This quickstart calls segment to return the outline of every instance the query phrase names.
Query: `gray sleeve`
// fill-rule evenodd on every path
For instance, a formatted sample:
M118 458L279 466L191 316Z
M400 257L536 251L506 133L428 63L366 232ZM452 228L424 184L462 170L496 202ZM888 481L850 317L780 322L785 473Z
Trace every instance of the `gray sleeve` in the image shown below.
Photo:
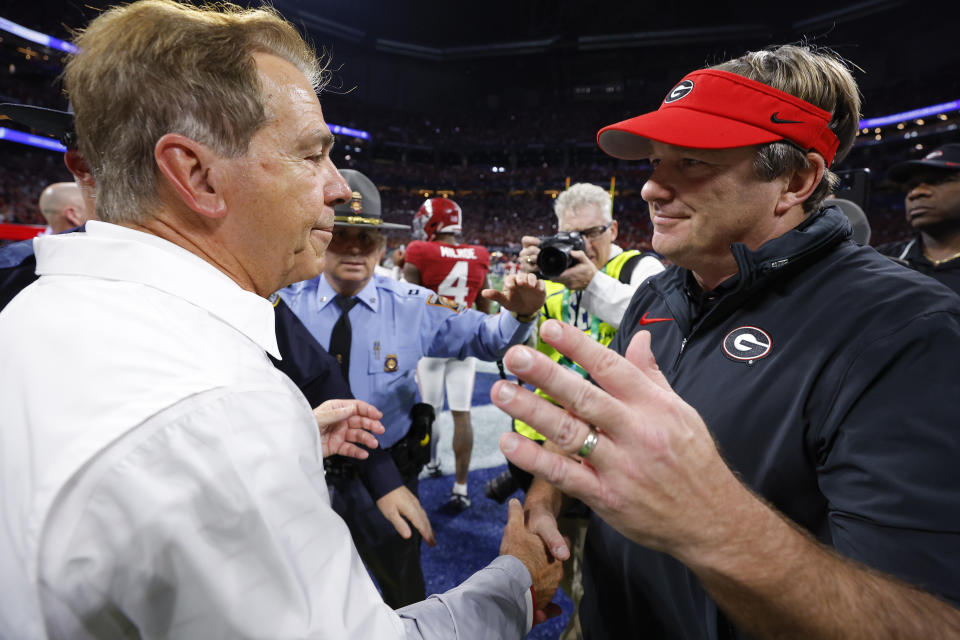
M497 640L522 639L532 625L532 602L530 596L531 577L523 562L512 556L500 556L485 568L479 571L458 586L442 594L432 595L425 600L397 610L408 640Z

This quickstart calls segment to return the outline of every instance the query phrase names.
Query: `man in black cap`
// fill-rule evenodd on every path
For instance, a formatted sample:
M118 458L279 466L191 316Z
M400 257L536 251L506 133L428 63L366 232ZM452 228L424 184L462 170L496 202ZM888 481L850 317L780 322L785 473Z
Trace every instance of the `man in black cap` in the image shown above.
M927 154L923 159L906 161L893 165L888 172L889 179L904 186L906 194L905 199L906 220L917 233L911 240L887 244L877 248L879 252L894 258L912 268L936 279L960 294L960 144L953 143L944 145Z
M509 346L527 339L544 299L544 286L530 273L506 278L503 292L487 289L482 295L498 302L507 312L492 316L462 307L424 287L374 274L386 247L385 229L409 229L410 226L383 222L378 188L364 175L351 170L341 171L352 191L351 201L334 206L335 224L322 276L287 287L280 293L318 342L340 361L340 366L354 396L381 409L386 432L379 437L380 448L391 453L405 485L413 497L417 494L419 472L429 458L430 426L434 414L431 406L417 402L416 368L421 357L476 357L490 362L499 359ZM388 512L349 474L328 473L333 508L346 520L363 559L379 582L385 601L395 608L424 598L424 584L420 561L420 534L400 536L381 514Z

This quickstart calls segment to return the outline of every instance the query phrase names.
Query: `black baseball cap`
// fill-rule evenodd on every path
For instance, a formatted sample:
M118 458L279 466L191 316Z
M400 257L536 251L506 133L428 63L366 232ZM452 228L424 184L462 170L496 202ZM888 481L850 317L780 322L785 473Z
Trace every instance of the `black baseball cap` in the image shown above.
M895 182L906 182L915 171L928 168L949 171L960 171L960 144L953 143L943 145L925 155L923 159L906 161L893 165L888 171L888 177Z
M13 103L1 103L0 108L0 120L8 119L30 128L43 135L55 138L68 148L77 148L77 143L74 122L74 117L71 112Z

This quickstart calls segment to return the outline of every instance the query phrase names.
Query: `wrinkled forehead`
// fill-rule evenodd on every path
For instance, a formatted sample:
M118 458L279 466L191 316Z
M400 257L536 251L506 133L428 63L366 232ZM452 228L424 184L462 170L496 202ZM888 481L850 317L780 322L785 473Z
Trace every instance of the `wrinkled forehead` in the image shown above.
M256 63L261 87L261 94L268 121L278 121L282 124L294 125L299 122L306 124L313 120L323 124L323 116L319 100L312 86L304 74L294 65L282 57L267 52L257 52L252 55Z

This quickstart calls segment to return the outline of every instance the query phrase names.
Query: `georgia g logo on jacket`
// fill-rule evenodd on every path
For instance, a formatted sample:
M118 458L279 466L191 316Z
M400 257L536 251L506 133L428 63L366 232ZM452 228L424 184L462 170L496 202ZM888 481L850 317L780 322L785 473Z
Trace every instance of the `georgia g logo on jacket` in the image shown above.
M772 348L772 341L769 335L761 329L751 326L743 326L730 331L723 339L722 346L724 354L729 358L738 362L750 362L768 356Z

